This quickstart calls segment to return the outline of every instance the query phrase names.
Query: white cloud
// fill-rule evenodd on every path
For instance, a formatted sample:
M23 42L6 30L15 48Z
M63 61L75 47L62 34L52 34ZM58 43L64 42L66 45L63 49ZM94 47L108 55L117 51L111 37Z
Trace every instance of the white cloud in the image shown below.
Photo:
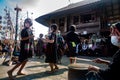
M29 14L29 17L32 17L34 19L38 17L53 11L61 8L66 6L70 4L69 1L70 0L7 0L9 5L9 6L16 7L17 4L18 6L19 7L23 10L20 12L20 16L24 18L25 17L27 16L27 10ZM48 30L48 28L36 22L35 21L33 26L35 29L35 35L37 38L40 33L46 34ZM82 0L71 0L71 3L74 3L80 1ZM30 14L33 13L32 15Z

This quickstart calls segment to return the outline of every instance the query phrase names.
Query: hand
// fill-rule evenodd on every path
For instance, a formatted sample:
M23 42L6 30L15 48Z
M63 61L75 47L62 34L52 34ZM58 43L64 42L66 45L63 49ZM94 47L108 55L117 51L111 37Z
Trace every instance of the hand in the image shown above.
M100 67L99 69L99 67L90 65L88 68L88 70L93 71L99 72Z
M22 38L21 37L21 41L26 40L33 38L34 38L34 35L30 36Z
M103 63L105 61L103 59L99 58L95 59L94 58L93 62L98 63Z
M34 38L34 35L32 35L31 38Z
M34 35L30 35L32 36L29 36L29 38L34 38Z
M110 63L110 61L101 59L102 58L96 58L98 59L94 59L93 62L97 63L101 63L99 64L103 63L109 65Z
M48 40L47 39L43 39L43 42L47 43Z

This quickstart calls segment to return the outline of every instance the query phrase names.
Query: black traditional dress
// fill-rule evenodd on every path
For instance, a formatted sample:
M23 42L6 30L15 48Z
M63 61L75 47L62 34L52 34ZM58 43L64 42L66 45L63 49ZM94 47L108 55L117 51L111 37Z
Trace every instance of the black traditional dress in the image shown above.
M33 43L34 39L32 37L31 39L23 40L21 40L20 45L20 50L19 61L22 62L25 60L28 60L28 58L31 58L33 54ZM27 28L26 28L22 30L21 33L21 38L25 38L26 37L34 35L33 34L31 29Z
M47 46L46 57L45 62L48 63L57 63L58 62L57 49L57 44L56 35L53 31L49 37L50 40L54 40L54 43L48 43Z

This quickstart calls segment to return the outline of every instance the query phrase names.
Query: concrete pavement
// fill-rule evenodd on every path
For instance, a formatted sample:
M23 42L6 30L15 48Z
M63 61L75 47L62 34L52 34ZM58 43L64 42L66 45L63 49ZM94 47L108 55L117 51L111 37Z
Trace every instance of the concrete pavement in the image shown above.
M13 74L16 78L16 80L68 80L68 69L69 61L68 57L64 56L62 60L62 64L59 64L59 70L54 73L51 74L46 72L47 71L51 70L50 69L50 68L47 63L44 63L44 59L43 58L39 59L36 58L36 57L29 60L29 61L25 67L23 71L24 73L25 71L26 75L18 76L16 74L18 69L16 70L15 71ZM3 65L2 64L3 59L1 57L0 59L0 80L9 80L8 78L7 71L13 67L14 65L9 66ZM104 69L108 66L101 64L97 64L90 61L91 60L97 57L89 57L83 56L79 56L78 61L77 59L77 63L86 63L90 64L95 65ZM111 58L101 57L105 59L111 60Z

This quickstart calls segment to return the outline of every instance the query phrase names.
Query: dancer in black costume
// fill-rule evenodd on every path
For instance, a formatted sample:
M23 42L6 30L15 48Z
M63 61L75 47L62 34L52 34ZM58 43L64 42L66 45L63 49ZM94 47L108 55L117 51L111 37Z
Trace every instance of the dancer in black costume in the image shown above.
M12 69L7 72L10 79L10 80L14 80L13 75L12 74L14 70L20 66L20 68L17 73L17 75L24 75L26 74L22 73L22 71L24 67L28 61L28 58L31 58L33 53L32 49L33 51L33 46L34 36L31 29L30 28L32 25L32 20L30 18L26 18L28 19L25 19L24 24L24 28L21 32L21 36L20 49L19 61Z

